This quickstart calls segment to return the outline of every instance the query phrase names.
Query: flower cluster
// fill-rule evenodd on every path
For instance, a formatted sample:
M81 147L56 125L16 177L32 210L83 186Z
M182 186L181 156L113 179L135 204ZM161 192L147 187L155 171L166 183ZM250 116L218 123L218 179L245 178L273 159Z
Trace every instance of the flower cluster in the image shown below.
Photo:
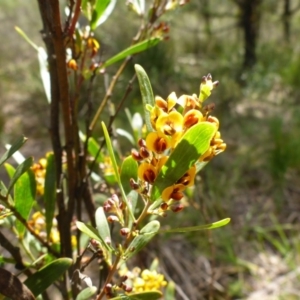
M152 270L146 269L142 271L137 266L130 271L126 268L124 270L120 270L119 273L125 280L126 277L126 285L132 287L132 292L136 292L155 291L161 290L167 285L167 281L164 279L164 275L159 273L155 270Z
M141 277L136 277L133 281L133 291L136 292L152 291L156 290L160 290L165 287L167 283L164 279L163 275L158 273L155 270L151 271L147 269L146 269L144 270L143 270L140 276Z
M46 239L47 234L46 233L46 223L45 216L39 211L38 211L34 213L29 221L29 225L33 228L34 228L35 233L42 237L42 238ZM58 233L57 223L56 219L53 219L53 223L52 228L49 239L50 239L50 242L54 244L58 244L60 242L59 231Z
M218 82L212 82L212 78L210 74L202 78L202 82L200 86L200 96L192 95L183 95L178 98L174 92L169 95L166 100L157 96L155 99L155 105L147 107L150 112L150 119L153 131L148 133L145 140L143 139L139 140L139 150L132 150L131 154L134 159L140 162L138 170L139 186L147 186L147 192L155 181L161 169L168 159L169 155L175 148L187 131L193 126L202 122L208 122L216 125L216 133L212 139L208 151L199 157L199 162L207 162L217 155L225 150L226 145L221 138L218 119L210 115L215 105L202 106L203 101L210 95L212 89L216 86ZM196 167L194 164L178 181L164 190L161 195L163 202L161 206L162 210L172 209L175 213L179 211L184 207L177 202L183 198L183 191L194 184L194 180L196 173Z
M45 215L39 211L38 211L34 213L33 214L28 222L28 223L34 230L36 234L37 234L45 240L47 239L46 226L47 228L46 222ZM49 241L53 244L59 244L60 242L60 236L58 228L58 224L56 218L53 218L51 231L49 237ZM76 236L73 234L71 237L71 241L73 248L75 248L77 243L76 240Z
M37 195L42 196L44 193L45 177L46 173L47 159L45 158L41 158L38 162L38 163L33 164L33 165L31 168L34 173L36 182L36 189Z

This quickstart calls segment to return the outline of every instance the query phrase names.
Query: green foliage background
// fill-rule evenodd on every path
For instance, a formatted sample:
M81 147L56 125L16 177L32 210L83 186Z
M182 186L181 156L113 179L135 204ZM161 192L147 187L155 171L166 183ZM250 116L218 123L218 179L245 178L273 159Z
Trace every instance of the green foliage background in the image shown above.
M193 207L187 208L185 213L172 216L172 222L183 225L198 225L200 217L203 223L227 217L232 218L231 225L213 232L179 235L177 239L189 250L190 257L182 256L185 275L202 271L188 269L188 261L202 258L208 261L215 274L215 280L220 286L216 288L215 299L236 299L264 289L270 280L276 280L281 273L288 274L295 271L299 261L300 161L300 118L299 99L300 45L298 39L300 32L300 10L291 17L291 38L289 42L285 42L281 18L282 2L269 0L262 1L261 10L262 15L257 50L258 62L251 70L242 70L243 52L243 34L237 23L238 11L235 2L211 0L209 8L212 15L209 28L204 18L203 1L192 1L180 11L165 17L171 28L169 40L135 57L117 85L112 100L117 104L134 72L133 63L142 64L152 82L154 93L165 97L174 90L178 95L197 93L201 77L209 72L221 83L209 101L217 103L215 114L220 120L223 139L228 145L227 150L213 161L203 172L196 185L197 194ZM36 52L14 31L14 26L21 27L37 45L43 45L39 33L41 26L36 0L1 0L0 5L0 17L2 25L0 29L0 92L1 96L0 133L2 143L10 142L23 133L30 139L22 151L26 155L34 155L37 159L50 149L48 137L48 126L43 112L47 104L39 74ZM121 50L135 33L133 17L121 0L111 17L96 33L102 44L100 51L104 58ZM133 112L143 110L137 82L135 82L133 91L128 98L126 106ZM290 281L274 292L278 300L282 293L285 299L293 299L293 293L285 294L291 284L299 293L299 287ZM96 84L95 101L100 101L104 93L104 83L99 76ZM176 244L176 236L161 242L161 247L172 249ZM125 113L117 122L118 127L127 128ZM207 285L202 287L203 297L208 297L209 289ZM123 146L129 151L131 146L123 140ZM109 70L107 76L113 76L114 67ZM177 273L177 280L181 279L183 275ZM270 269L270 258L274 263ZM296 8L297 1L291 1Z

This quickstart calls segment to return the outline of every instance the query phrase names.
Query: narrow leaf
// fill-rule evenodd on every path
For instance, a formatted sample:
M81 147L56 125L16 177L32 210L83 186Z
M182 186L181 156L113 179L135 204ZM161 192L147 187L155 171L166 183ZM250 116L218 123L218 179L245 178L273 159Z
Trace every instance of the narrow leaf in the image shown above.
M11 196L7 193L7 189L5 185L1 180L0 183L0 193L2 197L7 197L8 203L13 206L14 204L14 202Z
M99 143L92 137L89 137L88 142L88 151L90 155L92 155L93 158L97 160L95 161L98 163L104 162L104 157L100 150L99 152L100 147ZM84 142L86 141L86 135L80 131L79 132L80 139Z
M8 191L9 194L11 190L14 185L21 175L27 171L31 166L33 162L33 158L32 157L28 157L21 165L20 164L17 168L9 184Z
M15 174L16 169L10 164L9 163L5 163L4 166L10 179L12 179L14 174Z
M79 221L76 221L76 225L78 229L84 233L89 237L98 241L106 250L111 251L112 251L112 247L111 249L98 233L96 229L91 226L87 224L85 224Z
M92 10L91 4L90 6L91 2L92 1L86 0L81 0L81 8L83 13L89 21L91 21L92 15L91 8Z
M105 61L101 67L102 68L108 67L109 66L121 60L126 58L128 56L133 55L140 52L144 51L158 44L161 40L160 38L151 38L133 45L124 50L111 58Z
M48 240L50 239L49 238L53 222L54 212L55 212L56 190L56 178L55 159L54 154L49 154L47 157L47 163L45 179L44 195L45 207L46 228L47 236Z
M99 207L96 211L96 217L95 215L97 228L99 234L102 238L104 241L108 241L111 242L111 236L109 227L105 213L103 207Z
M145 121L148 133L149 132L153 131L153 130L150 119L150 112L146 109L146 105L154 106L155 104L154 97L150 81L147 74L141 65L135 64L135 70L138 78L144 109L145 117Z
M97 26L97 24L102 15L107 8L110 2L110 0L96 0L95 6L94 9L92 16L92 19L90 25L92 30L96 30L95 29Z
M217 129L215 125L211 123L207 122L202 122L190 128L183 137L169 157L167 161L159 173L154 183L152 195L151 196L152 200L159 198L163 190L167 187L171 186L179 180L199 159L202 154L206 152L209 147L211 140L215 133Z
M163 295L162 294L160 291L148 291L146 292L134 293L127 295L123 294L113 298L110 299L112 300L156 300L161 299Z
M99 235L106 244L108 248L111 248L111 238L110 229L108 223L103 207L99 207L96 211L95 217L96 221L97 228ZM112 259L111 255L109 255L108 260L109 264L110 264ZM109 254L112 252L108 252Z
M124 191L120 177L120 175L118 171L118 167L116 161L113 149L111 142L106 126L104 122L102 122L102 126L106 143L112 163L116 178L120 189L122 194L123 200L125 203L129 213L130 219L134 220L134 216L130 206L127 199L125 191Z
M151 221L142 228L139 233L132 241L126 250L123 256L123 260L127 260L133 256L149 243L152 238L158 233L160 227L160 223L156 220L152 220L154 221Z
M138 198L139 194L136 191L132 190L133 191L129 191L131 192L127 194L127 198L130 206L133 213L135 213L136 207L138 202ZM129 220L128 224L128 228L132 228L133 222L132 218L131 220Z
M35 200L36 190L36 183L34 174L32 170L28 170L19 178L14 186L14 194L15 208L26 221L29 217L33 204ZM25 230L25 226L21 222L17 221L16 224L16 228L18 232L20 237L23 237Z
M204 230L213 229L221 227L226 225L230 222L230 218L227 218L216 222L204 225L202 225L190 227L175 228L167 230L160 230L160 233L167 233L182 232L180 233L188 232Z
M0 166L8 159L17 151L20 149L27 140L28 139L23 136L21 137L11 145L11 146L4 154L0 159Z
M175 298L175 283L173 281L169 281L164 293L164 299L167 300L174 300Z
M133 190L132 189L130 185L130 179L134 179L136 181L137 179L138 165L137 161L134 160L131 155L124 159L122 164L121 169L120 177L122 185L126 194Z
M24 284L31 290L35 297L39 295L44 291L53 283L61 277L68 269L72 264L72 259L68 258L60 258L45 266L25 280Z
M30 39L25 33L22 29L16 26L15 25L15 29L30 45L36 50L38 50L38 46L32 41Z
M118 129L117 127L116 132L119 136L122 136L125 137L133 146L135 143L133 136L127 131L123 129L119 128Z
M37 52L39 64L40 72L40 74L42 81L45 93L48 103L52 102L51 101L51 86L50 75L48 65L48 56L44 48L42 47L38 47Z
M86 300L90 299L93 295L95 295L97 291L97 287L93 286L89 287L88 287L84 289L77 295L76 300Z
M44 48L43 47L39 47L31 41L24 31L18 27L15 27L15 29L32 47L37 51L39 64L40 68L40 74L44 88L45 92L48 102L49 104L51 101L51 91L50 80L50 76L48 68L48 57L46 52Z
M95 29L100 25L105 22L112 12L114 10L117 0L110 0L110 2L109 4L104 11L103 13L102 11L100 18L98 15L98 19L94 24L92 20L92 23L95 25L91 26L91 27ZM102 0L98 0L98 2L105 2Z

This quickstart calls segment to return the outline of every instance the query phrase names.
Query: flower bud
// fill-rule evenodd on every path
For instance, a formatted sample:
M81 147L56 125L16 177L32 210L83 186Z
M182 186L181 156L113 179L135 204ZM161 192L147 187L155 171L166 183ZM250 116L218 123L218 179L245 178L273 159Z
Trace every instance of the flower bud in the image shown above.
M138 141L138 145L141 147L146 147L146 141L144 139L140 138Z
M132 177L130 180L130 185L133 190L138 190L139 188L139 184L136 182L135 181Z
M131 151L131 156L132 156L134 160L139 161L143 160L143 158L137 150L133 149Z
M130 232L130 229L128 228L121 228L120 230L120 234L123 236L127 236Z
M77 62L73 59L69 60L67 64L68 68L72 69L72 70L76 71L78 68Z
M150 152L149 151L146 147L142 146L140 149L139 153L142 158L145 159L149 157L150 156Z
M112 215L107 217L107 221L110 223L117 222L119 222L119 218L116 216Z
M183 210L184 208L185 207L181 204L175 204L177 205L173 205L172 204L171 209L174 213L177 213Z

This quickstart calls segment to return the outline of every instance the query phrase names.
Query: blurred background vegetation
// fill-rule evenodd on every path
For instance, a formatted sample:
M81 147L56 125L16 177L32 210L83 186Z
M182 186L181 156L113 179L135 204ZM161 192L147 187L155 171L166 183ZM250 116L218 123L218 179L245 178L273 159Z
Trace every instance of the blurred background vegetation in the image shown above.
M227 150L208 165L199 177L193 197L185 212L168 218L169 225L178 224L189 226L230 217L232 224L212 232L163 237L152 249L159 255L162 267L181 288L178 299L300 299L299 275L300 233L300 108L299 104L300 88L300 2L295 0L196 0L166 16L164 21L170 25L170 39L134 58L131 64L123 74L113 94L111 104L118 103L134 73L133 64L138 62L145 68L152 83L155 94L165 97L174 90L178 95L198 93L201 77L210 73L221 83L209 100L217 105L213 114L219 119L222 136L227 145ZM44 114L48 106L40 78L36 53L14 30L14 26L20 27L38 45L43 46L39 31L42 27L35 0L0 0L0 37L0 92L1 98L0 125L1 145L10 142L22 133L30 139L23 149L23 155L34 155L36 160L51 149L48 134L48 121ZM100 53L104 58L117 53L129 44L136 31L136 16L128 10L124 1L119 1L111 17L96 32L101 45ZM133 90L127 100L126 105L132 113L143 110L136 81ZM101 101L105 91L105 77L98 77L94 95L95 105ZM119 116L116 127L128 128L125 113ZM115 71L113 67L107 70L106 77L111 78ZM123 140L124 154L132 147Z

